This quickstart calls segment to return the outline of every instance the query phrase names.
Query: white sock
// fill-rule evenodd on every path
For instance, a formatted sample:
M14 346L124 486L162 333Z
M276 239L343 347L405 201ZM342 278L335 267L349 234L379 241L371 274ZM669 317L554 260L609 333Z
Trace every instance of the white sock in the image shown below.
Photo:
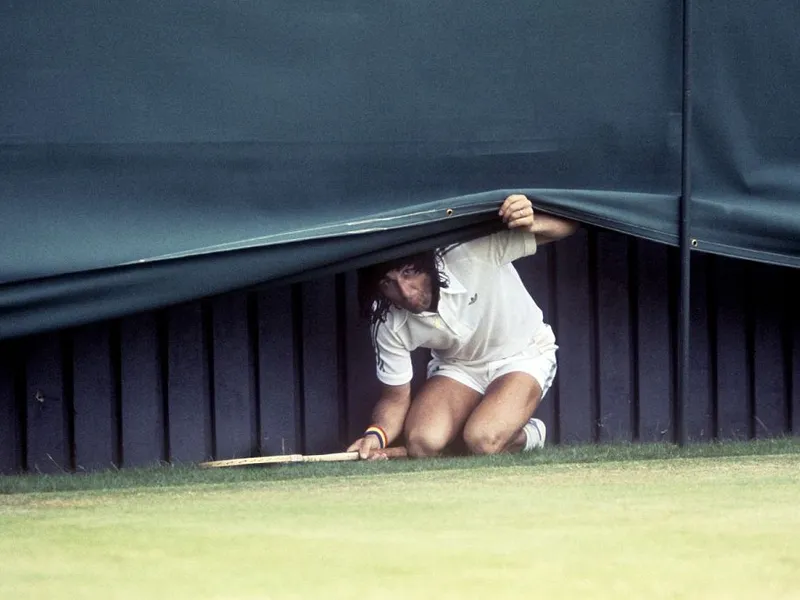
M546 427L541 420L531 418L523 428L526 438L525 447L524 445L523 451L529 451L543 447L546 436Z

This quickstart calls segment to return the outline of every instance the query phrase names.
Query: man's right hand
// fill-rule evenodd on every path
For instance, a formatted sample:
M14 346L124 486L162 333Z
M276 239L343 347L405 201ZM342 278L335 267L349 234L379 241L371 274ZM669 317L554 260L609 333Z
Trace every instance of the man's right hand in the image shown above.
M368 435L358 439L347 448L347 452L358 451L361 459L379 460L383 460L387 459L387 455L380 448L380 443L375 435Z

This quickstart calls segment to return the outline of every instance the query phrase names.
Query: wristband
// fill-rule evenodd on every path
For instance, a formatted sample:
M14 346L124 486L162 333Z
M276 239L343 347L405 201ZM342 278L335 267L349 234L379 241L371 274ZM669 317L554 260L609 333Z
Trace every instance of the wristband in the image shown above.
M384 430L380 427L376 425L372 425L365 430L364 437L368 435L374 435L378 438L380 445L381 450L386 447L388 442L387 436Z

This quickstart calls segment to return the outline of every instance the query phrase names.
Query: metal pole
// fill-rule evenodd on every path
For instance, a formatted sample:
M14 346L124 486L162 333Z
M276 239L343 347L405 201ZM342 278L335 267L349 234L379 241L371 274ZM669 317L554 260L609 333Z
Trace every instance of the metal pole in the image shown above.
M690 148L691 120L691 73L690 69L691 49L691 9L690 0L683 0L682 49L682 147L679 243L680 243L680 291L678 313L678 336L677 395L674 416L676 442L682 446L687 443L685 416L689 393L690 344L691 272L691 247L696 244L691 237L691 171Z

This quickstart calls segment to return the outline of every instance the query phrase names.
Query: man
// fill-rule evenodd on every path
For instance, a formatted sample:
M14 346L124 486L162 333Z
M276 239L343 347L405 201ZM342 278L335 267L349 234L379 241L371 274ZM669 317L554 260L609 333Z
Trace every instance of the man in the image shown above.
M347 449L359 452L362 458L381 457L380 451L404 432L409 457L437 456L460 435L467 449L474 454L491 454L532 449L543 446L546 433L542 421L531 418L555 377L557 348L551 328L543 322L542 312L527 292L511 261L535 253L538 246L569 236L578 228L575 222L534 212L529 198L513 194L504 201L498 213L507 226L504 231L469 242L368 267L359 271L359 298L363 312L370 317L378 377L382 384L381 394L373 412L373 425ZM412 402L411 393L412 365L409 353L420 346L433 350L425 384Z

